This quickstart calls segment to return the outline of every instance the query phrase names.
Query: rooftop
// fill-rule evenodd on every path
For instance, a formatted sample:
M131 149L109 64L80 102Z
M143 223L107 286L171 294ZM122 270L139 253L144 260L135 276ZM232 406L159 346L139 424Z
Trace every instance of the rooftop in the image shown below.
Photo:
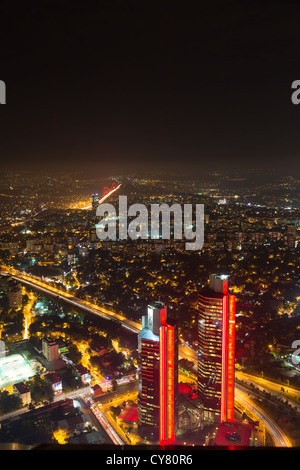
M154 334L151 330L147 328L143 328L138 335L139 337L139 338L148 340L152 341L156 341L159 342L159 336Z
M127 404L123 409L120 414L119 413L118 419L125 421L132 421L137 422L138 420L138 405L136 404Z
M4 388L11 385L28 380L31 377L35 375L35 373L29 362L24 359L22 355L18 354L14 354L7 356L0 358L0 388Z
M148 308L153 309L161 309L165 308L165 304L162 302L158 301L154 301L149 304L148 303Z
M249 446L250 444L251 435L254 429L254 425L249 424L236 421L231 422L226 422L219 424L215 439L215 445L220 446L227 446L231 445L238 446Z

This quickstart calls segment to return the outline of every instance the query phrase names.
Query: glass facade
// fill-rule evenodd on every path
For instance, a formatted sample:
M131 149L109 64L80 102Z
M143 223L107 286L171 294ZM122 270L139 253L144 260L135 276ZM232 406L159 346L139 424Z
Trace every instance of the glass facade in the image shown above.
M139 383L138 406L138 425L139 435L144 439L148 441L166 444L174 442L178 422L177 415L178 371L178 337L177 324L168 319L166 309L162 304L156 303L148 307L148 315L143 318L143 328L138 337L138 350L139 354L138 369Z
M150 340L143 338L139 338L139 347L138 345L139 355L138 371L139 379L138 410L138 426L140 436L144 439L152 441L159 441L160 396L160 389L159 385L160 377L160 366L159 362L160 352L160 347L159 338Z
M203 404L204 412L204 417L206 420L217 421L234 420L234 372L235 350L235 297L227 293L227 284L216 291L210 288L198 295L198 306L199 310L198 317L198 396Z

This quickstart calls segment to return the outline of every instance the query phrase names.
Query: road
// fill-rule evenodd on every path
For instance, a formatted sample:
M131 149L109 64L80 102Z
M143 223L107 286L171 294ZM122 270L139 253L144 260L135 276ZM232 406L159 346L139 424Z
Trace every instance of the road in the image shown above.
M235 399L245 407L245 408L250 410L260 420L264 423L266 427L273 439L276 447L292 447L291 443L285 434L282 430L272 418L259 407L251 401L249 391L240 386L241 385L235 384Z
M25 284L33 288L35 288L49 295L50 294L75 306L106 319L116 321L126 328L134 333L138 333L142 328L140 323L128 319L120 314L114 312L103 307L101 307L91 302L80 299L75 297L71 294L50 285L29 274L22 273L12 268L2 267L1 274L7 274Z
M258 377L250 375L240 371L236 371L236 378L244 381L249 384L252 383L261 390L264 390L269 393L277 397L286 399L293 407L296 407L298 412L300 412L300 391L289 386L283 385L272 381L262 377Z
M99 205L103 203L109 196L115 192L121 187L121 182L118 186L113 189L108 193L101 198L98 203ZM92 208L92 204L91 204L87 206L82 208L82 210L87 210Z
M10 274L12 277L29 286L37 289L49 295L50 294L75 306L83 309L91 313L113 321L115 320L130 331L137 334L141 331L142 327L141 323L136 322L103 307L98 306L90 302L75 297L69 293L48 285L47 283L41 281L30 275L21 273L14 269L10 269L2 266L2 274ZM197 363L197 352L186 346L180 344L179 349L179 358L185 358Z
M28 332L32 319L32 315L31 311L34 304L36 300L36 298L33 292L28 292L28 301L23 310L24 320L24 330L23 339L28 339Z
M236 383L235 386L235 400L237 401L247 409L249 409L258 419L262 421L268 430L273 439L276 446L281 447L291 447L291 443L285 434L282 430L272 418L265 412L255 404L251 401L248 395L248 391ZM181 345L180 351L180 355L185 358L192 361L197 364L197 352L196 352L187 346ZM269 384L271 386L273 383L274 388L280 388L281 386L272 382L254 377L250 376L247 374L243 374L243 379L251 380L254 384L256 382L251 379L257 379L265 384ZM241 373L237 373L237 375L241 378Z
M80 397L80 402L83 407L88 408L89 408L100 424L102 426L109 437L115 445L124 445L125 443L114 428L110 423L107 418L104 414L99 408L94 401L90 398L88 400L83 397ZM88 406L87 401L90 405Z
M181 343L179 347L180 358L182 358L186 359L195 363L195 371L196 369L198 360L197 351L194 350L190 347L186 345Z
M75 297L69 293L48 285L47 283L43 282L31 275L22 273L12 268L1 266L1 274L8 274L22 283L48 294L52 295L77 307L84 309L89 312L110 320L116 320L124 327L137 334L141 331L142 327L141 323L136 322L103 307L98 306L90 302ZM186 346L180 344L179 348L180 358L185 358L197 363L197 352Z
M125 328L137 334L141 331L142 327L141 323L136 322L103 307L101 307L91 302L80 299L75 297L70 293L57 288L50 285L33 276L2 265L0 274L8 275L32 288L39 290L49 295L52 295L77 307L84 309L89 312L110 320L116 320ZM179 349L181 358L185 358L195 362L197 362L197 352L186 346L180 345Z
M90 388L89 386L87 387L83 387L79 389L66 393L59 394L54 397L54 402L62 400L69 398L75 399L76 398L81 394L85 394L90 393ZM25 413L29 411L28 407L18 409L4 415L0 415L0 422L10 418L12 418L21 414Z
M85 411L89 410L97 421L101 428L103 428L106 433L113 443L117 445L122 445L126 443L119 435L114 428L109 422L105 415L93 401L91 398L88 399L90 403L90 407L87 406L87 401L86 396L90 396L90 386L87 387L83 387L79 389L74 390L68 393L59 394L55 396L53 402L63 400L68 398L77 400L81 406ZM0 422L23 414L29 411L28 407L25 407L0 416Z
M33 220L40 214L47 210L48 209L44 208L42 209L33 215L26 219L21 219L23 220L13 223L12 223L9 225L8 226L14 227L22 225L28 222ZM5 227L1 227L2 229Z
M113 443L117 445L122 445L126 443L121 438L102 412L94 402L89 397L90 407L87 406L87 399L84 397L90 395L90 386L85 387L66 393L59 394L54 397L54 402L62 400L69 398L76 399L85 412L89 411L97 422L101 429L103 428L106 433ZM1 416L0 417L0 422L23 414L29 411L28 406L14 411Z

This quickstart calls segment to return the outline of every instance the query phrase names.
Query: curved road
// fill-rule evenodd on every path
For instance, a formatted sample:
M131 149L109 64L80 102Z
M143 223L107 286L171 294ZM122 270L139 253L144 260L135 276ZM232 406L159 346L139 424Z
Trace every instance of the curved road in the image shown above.
M283 398L287 400L290 404L292 406L296 408L299 413L300 411L300 391L290 386L279 383L274 382L268 379L251 375L240 371L236 371L236 378L240 380L244 381L249 384L253 384L261 390L264 390L269 393L279 398Z
M116 321L126 328L134 333L138 333L142 328L141 323L133 321L121 315L102 307L96 305L91 302L80 299L75 297L69 293L48 285L47 283L40 281L34 277L29 275L26 275L15 270L6 271L2 271L2 274L8 274L15 279L31 287L33 287L47 294L51 294L58 298L99 316L106 319Z
M291 443L283 431L272 418L259 407L250 400L249 395L249 391L237 384L235 384L235 397L238 402L248 409L262 421L265 425L272 437L274 441L276 447L292 447Z

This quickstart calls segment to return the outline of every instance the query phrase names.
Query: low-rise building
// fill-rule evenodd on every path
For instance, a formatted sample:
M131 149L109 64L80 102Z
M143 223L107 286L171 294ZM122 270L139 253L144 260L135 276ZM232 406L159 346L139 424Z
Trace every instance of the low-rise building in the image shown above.
M219 424L216 434L215 438L214 445L219 446L249 446L253 445L253 434L255 427L253 424L239 422L237 421L229 422L225 421L225 422Z
M127 403L120 413L117 418L117 422L128 422L133 424L137 424L138 420L138 405L135 403Z
M91 387L91 392L94 398L96 398L102 395L103 393L103 391L100 385L99 384L95 384L95 385Z
M81 364L77 364L75 367L75 372L80 378L83 384L90 384L91 379L91 375L89 370Z
M51 383L52 388L54 392L54 394L58 394L62 392L62 382L60 378L57 374L53 373L50 373L46 375L46 379Z
M10 308L14 308L16 309L21 307L22 305L22 288L21 284L17 282L12 281L9 283L8 290L8 294L9 304Z
M20 382L15 384L14 385L14 389L16 392L20 397L23 405L27 405L31 403L31 393L29 388L24 382Z

